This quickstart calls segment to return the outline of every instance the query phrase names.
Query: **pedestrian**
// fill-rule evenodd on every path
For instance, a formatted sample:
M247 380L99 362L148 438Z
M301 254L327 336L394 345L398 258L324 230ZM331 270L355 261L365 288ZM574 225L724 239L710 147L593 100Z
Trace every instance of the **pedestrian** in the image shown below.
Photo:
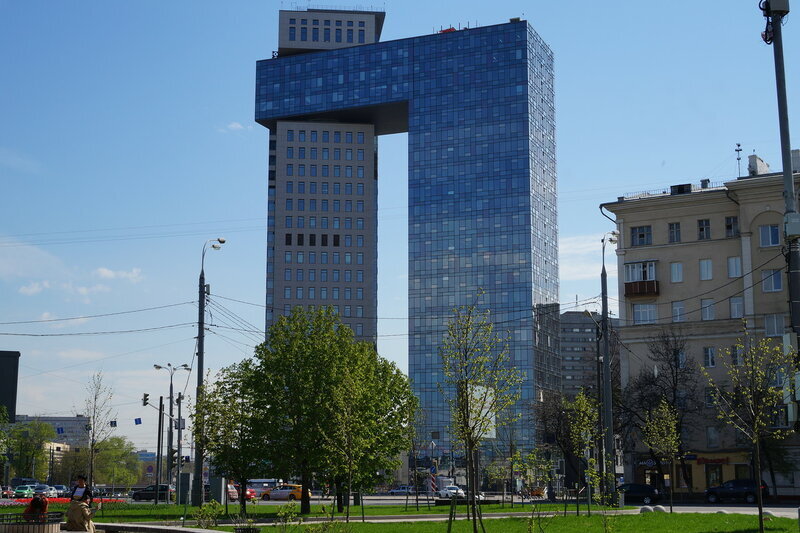
M47 514L48 502L45 496L41 494L35 494L23 512L23 519L29 522L44 522Z
M86 477L82 475L78 475L76 479L76 484L71 491L69 509L68 507L66 529L70 531L87 531L91 533L95 533L94 525L91 519L92 515L92 511L91 507L93 498L91 489L86 484Z

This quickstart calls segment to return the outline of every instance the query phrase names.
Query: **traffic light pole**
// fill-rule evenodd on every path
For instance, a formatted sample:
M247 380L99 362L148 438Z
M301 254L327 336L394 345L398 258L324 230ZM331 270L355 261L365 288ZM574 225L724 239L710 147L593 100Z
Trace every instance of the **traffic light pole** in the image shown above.
M174 466L173 457L173 428L174 424L173 411L173 372L170 372L170 379L169 402L169 426L167 438L167 477L166 481L168 485L172 483Z
M163 421L164 407L163 396L159 396L159 408L158 431L157 443L156 466L156 476L154 505L158 505L159 501L161 477L162 466L161 468L162 459L163 431Z
M179 392L176 400L177 406L177 433L178 431L176 447L177 445L177 457L176 492L177 498L181 498L181 477L183 461L182 455L182 428L181 409L181 405L183 398L183 394Z

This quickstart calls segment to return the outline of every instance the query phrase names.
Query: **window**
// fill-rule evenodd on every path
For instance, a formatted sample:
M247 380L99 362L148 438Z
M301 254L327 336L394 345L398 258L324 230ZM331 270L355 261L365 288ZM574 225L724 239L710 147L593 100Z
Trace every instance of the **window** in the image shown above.
M730 298L730 318L742 318L744 314L743 297L741 296L735 296Z
M736 256L734 257L728 257L727 262L728 278L734 278L741 277L742 274L741 269L741 257Z
M303 287L296 287L296 299L303 299Z
M778 292L782 290L782 283L781 270L777 269L769 269L765 270L762 270L762 292Z
M683 301L676 301L672 303L672 322L682 322L686 320L685 309Z
M704 366L708 368L715 367L715 347L703 347L704 362Z
M289 141L293 141L294 139L294 130L287 130L286 133L286 140Z
M700 280L711 280L713 277L713 264L711 259L701 259L699 262Z
M292 228L292 217L290 216L286 216L285 219L285 227L288 228Z
M290 26L289 29L289 40L291 41L295 41L296 39L296 28L292 26Z
M284 262L287 264L291 264L292 262L292 252L288 251L286 253L285 251Z
M655 280L655 262L651 261L647 262L628 263L624 265L625 269L625 282L630 282Z
M710 219L700 219L696 222L698 222L698 240L707 240L711 239L711 234Z
M718 429L714 426L706 426L707 438L707 448L715 448L719 447L719 438ZM719 467L720 471L722 465L712 465ZM721 482L721 478L719 474L718 475ZM713 466L711 465L705 465L708 466Z
M634 324L648 324L655 323L657 317L656 304L634 304L633 306Z
M669 231L669 243L676 243L681 242L680 223L669 223L668 229Z
M285 233L285 245L290 246L292 243L292 235L291 233L287 233L286 235Z
M725 230L726 238L738 237L739 235L738 216L730 216L725 218Z
M701 299L701 320L707 321L708 320L715 320L715 304L713 299Z
M678 350L674 352L674 354L676 358L678 369L682 369L686 367L686 355L684 350Z
M356 263L359 265L363 265L364 263L364 255L362 252L358 252L356 255L357 259Z
M777 224L773 225L764 225L760 226L760 243L761 247L779 246L780 242L779 226Z
M674 262L670 264L670 278L671 282L676 283L683 282L683 271L681 262Z
M783 314L770 314L765 316L764 320L765 322L765 336L782 336L784 333L784 318Z
M358 32L358 43L360 44L364 44L365 42L365 30L361 29L359 29Z
M631 227L631 245L635 246L652 245L652 237L651 226L642 226L638 227Z
M284 270L284 280L287 281L291 281L292 277L292 269L290 268L288 268Z
M364 144L364 132L357 132L357 143L360 144Z
M288 286L284 288L284 299L291 299L291 287L288 287Z
M733 366L741 366L743 361L743 346L737 345L731 347L730 353Z
M286 169L286 175L288 176L292 176L293 174L293 165L291 164L287 164Z

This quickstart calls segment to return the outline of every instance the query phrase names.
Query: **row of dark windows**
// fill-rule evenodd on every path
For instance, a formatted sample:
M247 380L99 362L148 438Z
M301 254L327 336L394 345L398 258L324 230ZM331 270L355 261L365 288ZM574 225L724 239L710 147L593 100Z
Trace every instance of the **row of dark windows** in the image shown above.
M339 228L349 229L353 229L353 218L349 217L345 217L343 226L341 217L332 217L332 220L327 217L319 217L319 227L322 229L327 229L330 227L334 229L341 229ZM284 228L290 228L294 227L301 228L305 227L306 220L304 216L297 216L293 218L292 216L286 216L284 220ZM308 227L312 229L317 229L317 216L308 216ZM364 218L359 218L356 219L355 229L364 229Z
M291 281L294 273L294 281L306 281L313 282L317 281L324 282L329 282L328 269L319 269L319 280L317 280L317 271L314 269L302 270L304 269L297 269L293 272L292 268L286 268L284 271L284 281ZM342 276L342 271L336 269L330 270L330 281L337 282L343 281L348 283L354 281L360 283L364 283L364 270L355 270L355 277L352 270L344 270Z
M286 129L286 140L289 142L295 142L295 130L291 129ZM318 130L309 130L309 134L308 138L310 142L318 142ZM306 130L297 130L297 141L302 142L306 142L307 138L306 134ZM333 131L333 143L341 143L343 136L341 131ZM346 131L344 134L344 143L349 144L353 144L353 132ZM330 131L324 130L321 133L321 142L326 143L330 142ZM364 144L365 136L365 132L356 132L356 140L357 144Z
M338 177L353 178L353 166L345 166L344 176L340 165L333 165L333 177ZM317 177L318 165L308 165L308 175L311 177ZM306 176L306 164L299 164L297 167L297 176L303 177ZM321 177L330 177L330 172L329 165L321 165ZM365 178L365 171L363 166L356 167L356 178ZM291 163L286 165L286 176L294 176L294 167ZM274 156L270 156L270 163L275 164Z
M353 247L353 242L352 235L324 234L319 235L319 240L316 234L309 234L299 233L295 234L289 233L285 233L285 245L290 246L294 245L301 246L316 246L318 241L320 246L326 247L330 245L336 247L342 245L346 247ZM356 247L363 247L364 239L364 235L356 235Z
M308 25L308 18L300 18L300 25ZM320 26L320 19L312 19L312 26ZM323 26L331 26L331 19L323 19ZM289 18L289 24L293 25L297 24L297 18ZM335 20L335 26L340 27L344 24L342 20ZM354 27L354 20L347 20L346 22L348 27ZM365 27L365 21L358 21L358 27Z
M337 195L342 194L342 184L334 181L331 189L329 182L321 182L319 188L320 194L329 194L332 190L332 194ZM300 181L296 183L296 192L303 195L307 192L310 194L318 194L317 182L308 182L308 190L306 190L306 182ZM291 181L285 181L285 192L290 194L295 192L295 182ZM343 189L345 195L353 195L353 183L349 183L345 182ZM365 187L363 183L356 183L355 191L357 195L364 195Z
M318 157L318 149L314 147L307 148L302 146L297 148L297 159L306 159L306 154L308 150L309 159L316 160ZM330 160L330 155L329 148L321 148L321 160ZM286 155L287 159L293 159L295 154L295 147L288 146L286 150ZM356 157L358 161L365 161L365 153L364 149L356 149ZM333 148L333 160L341 160L341 148ZM353 160L353 149L347 148L345 151L345 157L344 159L349 161Z
M295 199L287 198L285 201L285 211L291 211L295 210L300 211L305 211L306 203L306 199L302 198ZM317 212L318 201L317 199L312 198L308 199L308 211ZM342 211L341 201L336 199L331 201L333 213ZM320 211L325 212L329 211L329 200L323 199L319 201ZM355 204L355 212L365 212L365 204L363 200L357 200ZM344 212L353 212L353 200L344 200Z
M316 264L317 256L317 252L307 252L299 251L293 254L290 250L284 253L284 264L304 264L307 259L308 264ZM344 257L344 264L353 264L353 254L350 252L339 253L341 252L333 252L329 254L328 252L319 252L319 264L329 264L329 258L332 264L342 264L342 254ZM355 254L355 264L360 265L364 265L364 252L359 252Z
M652 226L647 225L645 226L637 226L631 227L631 246L643 246L652 244ZM712 229L710 219L705 218L697 220L697 240L708 240L712 239ZM729 216L725 218L725 238L731 238L738 237L740 232L738 220L738 216ZM668 223L668 243L677 243L682 242L681 226L680 222Z
M303 299L306 297L313 300L316 299L325 300L329 299L336 300L340 299L340 287L319 287L319 295L317 295L316 287L295 287L294 295L291 287L284 287L284 288L284 299ZM351 287L344 287L341 291L344 300L363 300L363 288L359 287L355 289L355 298L353 298L353 292ZM329 296L329 288L330 290L330 299Z
M342 43L340 42L354 43L354 29L347 29L345 34L346 38L343 42L343 32L341 28L336 28L333 35L335 39L331 40L331 29L327 27L323 29L322 36L320 40L320 28L313 27L311 33L311 42L333 42ZM299 40L304 42L309 41L308 28L300 26L300 36ZM297 28L293 26L289 26L289 41L297 41ZM357 42L363 45L366 41L365 29L359 29Z

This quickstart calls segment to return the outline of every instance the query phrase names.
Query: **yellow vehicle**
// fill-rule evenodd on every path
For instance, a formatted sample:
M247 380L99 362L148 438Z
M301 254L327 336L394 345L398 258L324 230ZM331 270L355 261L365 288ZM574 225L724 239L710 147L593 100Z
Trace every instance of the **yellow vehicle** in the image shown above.
M302 486L294 484L281 484L281 485L264 491L262 495L262 500L287 500L292 501L301 499L302 491ZM311 494L308 490L308 497L311 498Z

